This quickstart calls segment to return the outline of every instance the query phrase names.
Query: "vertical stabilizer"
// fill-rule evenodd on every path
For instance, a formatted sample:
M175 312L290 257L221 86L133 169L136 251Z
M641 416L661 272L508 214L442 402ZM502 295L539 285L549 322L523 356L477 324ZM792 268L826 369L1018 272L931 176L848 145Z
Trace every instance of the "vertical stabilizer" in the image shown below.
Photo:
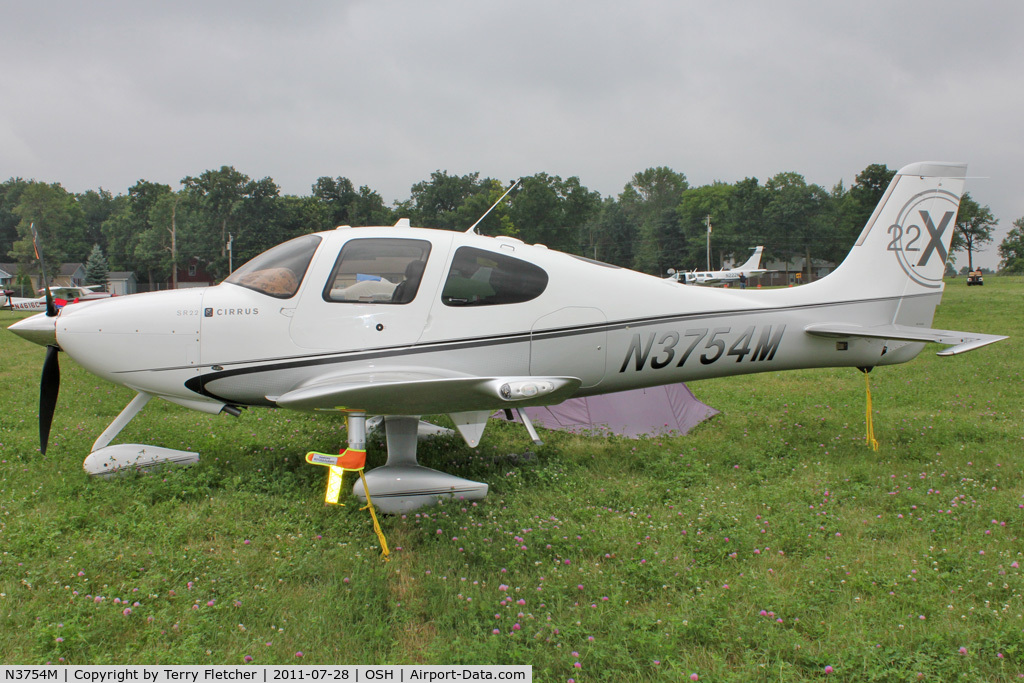
M955 221L964 184L966 163L920 162L903 167L897 173L848 256L836 270L820 283L845 295L854 290L863 298L933 293L941 293L946 260L955 229Z
M761 267L760 263L764 246L757 246L752 254L746 262L741 265L733 267L729 270L738 271L742 271L759 270Z

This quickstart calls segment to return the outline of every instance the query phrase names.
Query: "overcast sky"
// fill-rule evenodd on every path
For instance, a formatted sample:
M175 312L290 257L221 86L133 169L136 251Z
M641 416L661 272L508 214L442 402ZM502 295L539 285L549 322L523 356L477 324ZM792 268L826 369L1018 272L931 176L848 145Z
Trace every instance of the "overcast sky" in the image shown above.
M285 193L307 195L318 176L343 176L379 192L387 202L408 198L410 186L440 169L459 175L474 172L504 180L540 172L579 179L601 195L617 195L635 172L658 165L684 173L692 186L793 171L825 187L851 182L868 164L883 163L893 169L920 160L968 161L968 191L1000 219L996 241L980 256L983 265L997 265L996 246L1015 219L1024 217L1021 158L1024 147L1024 2L760 2L484 1L185 2L0 0L0 180L13 176L59 183L75 193L100 187L122 194L140 178L178 187L180 179L228 164L253 178L272 177Z

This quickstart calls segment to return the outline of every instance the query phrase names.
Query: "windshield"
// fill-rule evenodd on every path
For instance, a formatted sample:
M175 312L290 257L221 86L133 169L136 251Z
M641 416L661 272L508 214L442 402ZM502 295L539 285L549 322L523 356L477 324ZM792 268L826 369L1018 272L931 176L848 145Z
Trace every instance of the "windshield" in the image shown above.
M248 288L275 298L286 299L295 295L321 239L315 235L304 235L279 245L254 258L232 273L224 282Z

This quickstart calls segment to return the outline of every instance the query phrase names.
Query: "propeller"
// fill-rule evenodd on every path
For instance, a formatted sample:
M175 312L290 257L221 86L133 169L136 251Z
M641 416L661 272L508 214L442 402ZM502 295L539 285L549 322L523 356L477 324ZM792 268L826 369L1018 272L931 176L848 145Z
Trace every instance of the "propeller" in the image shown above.
M40 392L39 413L40 452L45 455L59 392L60 374L58 355L60 348L54 344L48 344L42 371ZM46 298L46 317L57 317L59 312L54 303L45 271L45 264L39 245L38 235L33 222L30 227L35 255L40 264L40 271Z
M60 371L58 359L59 347L52 345L48 345L42 371L39 411L40 447L41 453L45 455L50 431L58 397L60 380Z
M45 272L45 267L43 257L38 245L39 241L37 232L34 226L34 221L30 225L30 229L33 245L34 253L40 265L40 271L46 298L46 313L47 317L55 317L59 314L55 305Z

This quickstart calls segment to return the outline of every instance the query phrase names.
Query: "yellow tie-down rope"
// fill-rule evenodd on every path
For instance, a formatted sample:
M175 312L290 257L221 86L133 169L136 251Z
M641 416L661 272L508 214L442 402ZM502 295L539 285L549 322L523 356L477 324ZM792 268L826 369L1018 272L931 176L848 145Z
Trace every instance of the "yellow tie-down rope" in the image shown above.
M860 368L864 374L866 389L866 444L877 452L879 449L879 443L874 436L873 427L872 402L869 377L870 368Z
M369 510L373 523L374 529L381 543L383 557L386 561L390 559L386 539L378 521L364 474L366 451L348 448L336 456L317 452L310 452L305 455L306 463L328 467L328 478L325 496L325 502L333 505L345 505L339 502L341 493L344 473L348 471L358 472L366 493L367 504L359 510Z

